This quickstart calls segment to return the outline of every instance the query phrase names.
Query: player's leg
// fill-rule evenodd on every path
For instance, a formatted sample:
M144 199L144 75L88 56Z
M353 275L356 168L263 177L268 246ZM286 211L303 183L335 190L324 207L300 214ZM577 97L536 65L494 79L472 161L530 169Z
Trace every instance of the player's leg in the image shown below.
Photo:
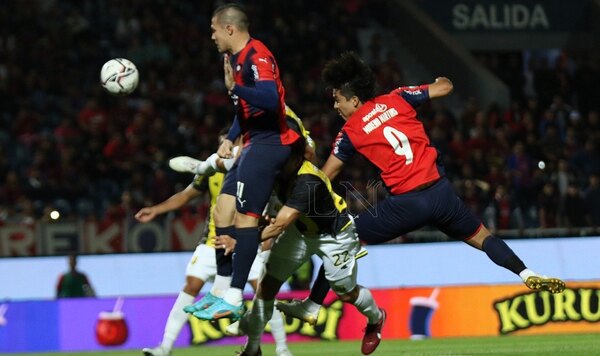
M284 281L305 262L312 252L307 249L305 242L298 233L287 236L287 230L274 244L269 257L266 273L261 280L259 287L255 296L252 309L246 314L242 320L241 327L248 336L248 340L244 349L250 354L257 352L266 322L272 319L275 297Z
M527 268L525 264L503 240L491 234L487 228L483 225L478 217L471 211L466 206L456 195L451 184L444 178L436 191L428 192L432 203L432 210L436 212L435 221L438 228L454 239L461 240L478 249L484 251L491 260L496 264L507 269L520 276L524 283L531 289L547 290L553 293L561 293L565 287L564 282L557 278L550 278L542 276Z
M187 322L188 316L183 309L191 305L205 283L205 281L212 279L216 272L216 268L214 254L215 249L203 244L199 244L196 249L186 268L186 282L183 289L179 294L173 305L166 322L162 341L158 347L154 348L145 348L141 351L146 355L160 356L169 355L176 340L183 326Z
M299 319L314 326L317 322L320 310L330 289L329 282L325 276L325 272L324 265L321 265L316 278L311 288L309 296L303 300L295 299L289 302L276 301L276 308L283 312L285 314ZM355 257L357 260L367 255L368 252L362 245Z
M234 224L235 210L235 199L237 175L237 165L234 165L232 169L226 175L213 212L213 217L215 224L215 233L217 236L222 235L228 235L235 239L235 228ZM229 287L231 283L232 265L232 255L225 255L224 249L217 249L215 253L216 265L217 271L213 285L210 291L200 300L196 304L195 312L208 308L224 296L225 292Z
M381 330L384 324L386 316L385 311L378 307L371 294L370 290L357 284L357 265L354 257L359 252L360 248L354 225L350 225L346 229L335 236L329 235L323 235L317 240L308 240L306 244L319 243L318 255L323 259L325 275L333 290L343 302L353 304L361 314L367 318L367 324L362 343L362 354L369 354L375 351L381 340Z
M271 328L271 333L275 341L275 352L277 356L290 356L292 354L287 345L286 340L286 334L284 326L284 322L282 317L281 312L274 310L271 318L268 322ZM270 250L266 250L258 253L250 272L248 282L257 293L259 280L263 277L265 270L265 264L269 257ZM226 334L234 336L239 336L245 334L245 331L240 330L239 326L241 321L236 321L228 326L226 329Z
M231 287L224 296L224 306L231 305L237 307L242 306L242 292L248 278L248 274L255 258L260 238L260 233L258 227L258 222L270 197L276 177L289 156L291 151L290 147L268 145L252 144L244 148L238 161L237 174L237 180L235 230L236 245Z

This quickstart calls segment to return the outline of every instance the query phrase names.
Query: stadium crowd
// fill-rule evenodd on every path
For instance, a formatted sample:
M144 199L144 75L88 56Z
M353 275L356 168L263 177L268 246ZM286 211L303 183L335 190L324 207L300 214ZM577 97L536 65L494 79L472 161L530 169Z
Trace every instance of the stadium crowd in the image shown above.
M192 2L95 0L97 1L9 1L0 8L0 204L0 222L27 223L48 219L48 212L57 209L63 216L90 219L129 219L141 207L162 201L187 184L190 177L169 171L167 159L182 154L204 158L217 148L217 132L230 124L232 105L223 84L222 63L210 39L210 15L214 6L213 2ZM467 99L458 115L436 102L420 108L420 116L443 159L446 172L463 199L492 229L600 226L600 98L594 84L600 80L599 59L580 53L564 53L555 58L533 58L524 65L521 55L480 54L476 57L510 87L513 101L510 108L482 107L472 99ZM330 4L295 0L283 2L271 0L260 3L271 11L251 11L253 35L267 43L279 60L288 103L302 118L317 143L319 157L325 160L342 122L332 107L331 95L323 86L319 76L324 62L346 50L359 50L358 31L376 17L362 1L336 1ZM114 97L104 92L97 79L103 62L114 57L126 57L135 63L140 71L140 86L130 97ZM402 83L402 66L392 55L374 56L364 53L378 76L382 93L397 86L421 83ZM362 193L375 186L376 171L365 169L360 159L341 177ZM425 84L435 78L423 78Z

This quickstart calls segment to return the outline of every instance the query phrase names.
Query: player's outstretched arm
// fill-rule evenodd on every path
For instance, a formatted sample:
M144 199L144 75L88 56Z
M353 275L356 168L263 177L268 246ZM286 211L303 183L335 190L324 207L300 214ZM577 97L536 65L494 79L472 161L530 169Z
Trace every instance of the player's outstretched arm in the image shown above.
M444 77L437 77L434 83L429 84L429 98L432 99L445 96L449 94L453 91L453 84L448 78Z
M143 208L135 214L135 218L139 221L145 223L151 221L158 215L178 209L193 199L201 195L201 192L195 189L191 183L186 189L173 195L163 202L153 206Z
M278 236L291 224L301 215L300 211L290 207L284 205L279 211L275 219L273 219L269 225L264 228L261 234L261 240L264 241Z
M333 154L331 154L326 162L321 169L327 176L330 180L331 180L335 179L342 169L344 164L344 161L343 161L338 158Z

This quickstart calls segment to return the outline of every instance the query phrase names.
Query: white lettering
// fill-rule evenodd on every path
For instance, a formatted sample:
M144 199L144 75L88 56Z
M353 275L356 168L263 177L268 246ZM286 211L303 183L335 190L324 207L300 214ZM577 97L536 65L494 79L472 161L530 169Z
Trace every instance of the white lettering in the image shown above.
M377 103L375 106L372 110L363 117L363 122L365 122L372 118L372 117L378 113L383 112L387 110L387 106L384 104Z
M549 22L546 14L543 7L539 4L537 4L534 8L531 17L530 28L534 29L540 27L546 29L550 28L549 27Z
M398 115L398 113L396 109L395 108L391 108L368 123L362 128L363 130L366 134L370 134L371 132L379 127L384 123L390 119Z
M525 4L516 3L503 5L493 4L476 4L471 7L466 4L456 4L452 9L452 26L458 30L470 30L477 29L500 30L546 29L550 28L549 20L542 4L536 4L532 7L529 7Z
M85 228L86 252L91 253L110 253L121 252L122 248L116 251L110 244L113 240L118 238L122 232L121 228L121 224L115 223L112 224L99 234L98 231L98 224L92 222L86 224Z
M467 29L469 25L469 7L464 4L458 4L452 8L453 17L452 24L456 29L463 30Z
M527 9L523 4L517 4L512 7L512 24L514 29L525 29L529 21L529 13Z
M22 225L10 225L0 228L0 256L4 256L8 257L14 254L16 256L31 256L34 251L35 242L33 229Z
M44 227L43 233L41 234L44 241L44 253L51 255L55 255L63 253L72 249L76 243L76 241L79 237L77 226L75 223L54 223L50 224L45 224Z

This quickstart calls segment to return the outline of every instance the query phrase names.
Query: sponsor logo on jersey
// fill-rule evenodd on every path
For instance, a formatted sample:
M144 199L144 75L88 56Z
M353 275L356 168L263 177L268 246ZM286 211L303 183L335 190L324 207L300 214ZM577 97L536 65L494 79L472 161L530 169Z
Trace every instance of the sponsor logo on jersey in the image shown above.
M385 104L377 103L373 109L362 118L363 122L365 122L369 120L374 116L379 113L385 112L387 110L387 106Z

